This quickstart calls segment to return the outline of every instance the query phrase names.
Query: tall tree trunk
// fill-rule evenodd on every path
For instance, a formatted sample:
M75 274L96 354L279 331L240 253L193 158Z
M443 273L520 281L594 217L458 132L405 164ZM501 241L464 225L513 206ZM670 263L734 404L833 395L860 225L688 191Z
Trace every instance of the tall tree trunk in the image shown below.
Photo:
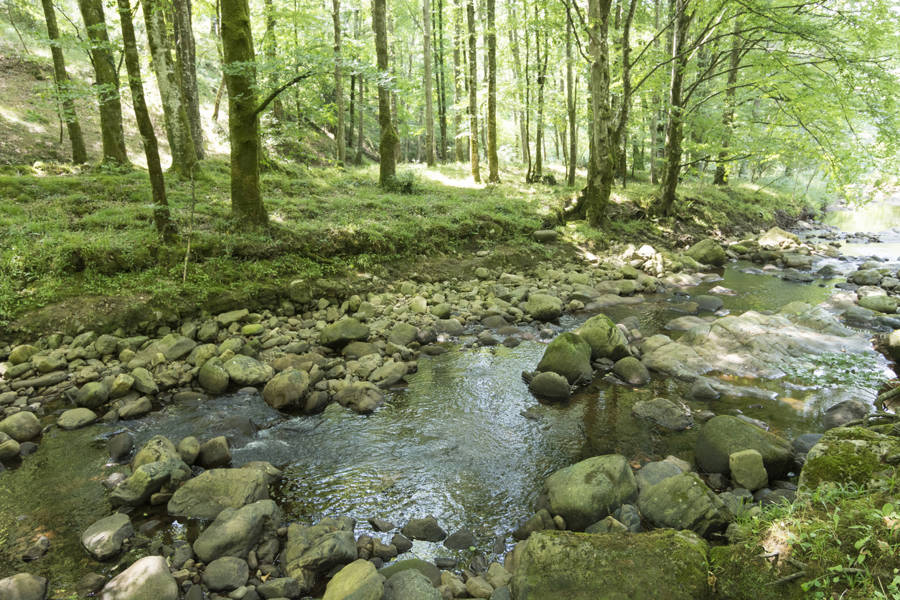
M608 201L611 190L612 179L611 175L614 171L614 157L609 151L610 134L612 122L610 102L610 86L608 34L611 0L589 0L590 71L591 105L591 133L590 156L587 187L585 191L586 215L592 226L598 226L605 220Z
M423 16L423 46L424 80L423 84L425 97L425 146L426 163L430 166L435 165L435 151L434 128L432 66L431 58L432 52L432 34L431 27L432 23L431 4L430 0L423 0L422 4Z
M196 156L199 160L204 158L203 132L199 106L199 95L196 71L196 46L192 26L192 11L191 0L174 0L174 34L177 66L181 93L184 103Z
M516 111L519 130L518 136L521 147L521 161L530 167L530 158L528 140L528 133L526 129L525 108L526 104L524 87L522 85L522 66L521 62L517 13L516 8L516 2L510 2L508 8L510 21L508 30L509 32L510 48L513 60L513 71L518 107Z
M528 0L523 0L522 3L524 25L523 23L524 54L524 62L523 66L524 74L524 104L523 108L524 124L523 148L526 160L526 182L531 182L533 179L533 166L530 142L531 108L531 81L530 76L531 70L530 65L531 58L529 29L527 21L528 7Z
M444 33L443 10L443 0L437 0L437 9L433 14L433 24L437 37L434 54L435 68L437 74L438 90L438 103L440 140L439 157L442 162L447 160L447 118L446 95L446 86L444 64Z
M90 52L95 75L95 89L98 96L103 154L103 162L127 164L128 160L124 136L118 79L112 54L101 0L79 0L78 4L90 39Z
M226 80L229 99L229 132L231 148L231 193L232 217L242 226L264 226L269 222L259 188L259 161L260 157L259 118L257 110L255 57L252 36L248 0L221 0L222 14L222 34Z
M267 82L269 87L275 89L278 84L278 72L280 71L277 60L276 17L273 0L264 0L264 6L265 28L262 45L263 53L266 63L266 70L268 71ZM285 113L283 104L280 98L276 98L272 103L272 112L276 125L285 119ZM297 37L296 22L294 33Z
M46 22L54 69L54 81L60 107L62 120L66 123L69 138L72 149L73 161L76 165L88 162L85 144L80 125L77 116L70 86L70 81L66 70L63 52L59 41L60 37L52 0L41 0Z
M672 65L669 102L670 108L666 129L665 156L665 168L661 185L661 195L659 209L662 214L667 216L672 214L681 167L683 132L683 81L688 59L688 54L685 49L686 41L691 18L686 7L689 0L671 0L674 4L675 15L672 53L673 61Z
M577 149L576 95L575 91L574 62L572 40L572 21L567 17L566 30L566 95L568 126L568 141L569 145L567 167L567 183L570 187L575 185Z
M468 75L469 101L470 134L469 138L470 144L471 171L475 182L480 183L480 170L478 126L477 82L476 37L474 0L468 0L466 8L468 32L468 60L469 64Z
M372 0L372 16L376 47L377 67L380 73L378 89L380 138L379 150L380 174L379 181L381 186L388 186L392 184L396 173L396 158L399 145L398 137L393 124L391 112L391 96L390 91L383 83L389 69L388 58L388 43L386 27L386 0Z
M357 145L356 154L354 162L358 165L363 164L364 152L364 112L363 107L365 106L364 99L364 77L360 73L358 84L359 87L357 116L358 120L357 131Z
M535 53L537 73L537 114L535 148L535 163L532 177L533 181L540 181L543 175L543 158L546 153L544 147L544 92L546 80L546 73L548 62L548 41L544 24L539 21L538 8L536 3L535 8Z
M488 69L488 93L487 116L487 155L489 166L489 174L488 181L492 183L499 183L499 164L497 142L497 129L496 106L497 101L496 60L495 0L487 0L487 23Z
M733 125L735 100L735 90L741 58L741 42L739 34L740 20L735 18L730 57L730 69L728 73L725 95L725 106L722 117L723 137L716 167L714 178L714 185L726 185L728 180L728 170L726 163L728 156L728 151L731 141Z
M148 167L149 176L154 204L154 220L157 231L163 239L170 241L174 238L175 232L170 216L163 173L160 162L157 140L144 97L140 66L131 13L130 0L118 0L118 4L125 52L125 60L134 111L141 136Z
M657 90L654 94L654 103L655 107L653 129L653 138L651 146L651 183L656 186L661 182L665 152L665 130L667 114L667 109L661 92ZM660 23L660 4L662 0L654 0L654 28L659 31ZM666 35L666 55L670 57L672 53L673 35ZM669 21L674 17L672 1L669 1ZM653 45L658 48L660 38L656 38Z
M462 32L463 22L463 10L462 0L455 0L454 11L454 49L453 53L454 61L454 122L455 144L455 158L457 162L464 162L467 139L462 133L462 120L460 107L463 100L463 90L466 78L465 72L467 68L465 64L465 49Z
M192 138L186 107L182 97L171 49L170 27L167 22L165 4L169 0L142 0L143 9L151 58L151 64L155 73L162 101L165 125L172 158L172 170L181 176L188 176L193 170L197 160L197 156Z
M334 54L335 104L337 116L335 133L337 162L342 165L346 162L346 155L344 134L344 99L342 77L341 31L340 6L340 0L332 0L333 8L332 12L334 35Z

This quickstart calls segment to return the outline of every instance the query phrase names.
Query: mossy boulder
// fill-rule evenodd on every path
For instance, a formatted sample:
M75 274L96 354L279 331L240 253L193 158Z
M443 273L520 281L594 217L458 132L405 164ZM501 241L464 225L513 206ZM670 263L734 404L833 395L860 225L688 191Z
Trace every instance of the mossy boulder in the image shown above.
M588 534L565 531L546 531L534 533L516 552L516 571L510 583L513 598L517 600L544 600L552 598L571 600L700 600L710 597L708 579L707 544L693 533L668 530L661 530L639 534L617 533Z
M224 392L228 387L230 379L228 372L225 369L221 360L217 356L207 360L200 369L198 373L198 381L205 391L215 394L219 394Z
M622 455L605 455L590 458L554 472L545 482L541 502L551 515L561 515L570 529L582 530L607 516L621 505L634 499L637 493L637 484L627 460Z
M263 390L263 398L269 406L278 410L299 406L301 401L305 396L309 387L310 380L308 374L304 371L291 368L283 371L274 377L268 382Z
M272 377L274 370L269 366L249 356L238 354L226 361L222 366L227 373L231 381L239 385L246 386L256 386L264 384Z
M793 465L791 446L788 441L740 418L728 415L720 415L711 419L701 428L695 447L695 460L700 468L709 473L729 473L729 455L743 450L754 449L761 454L770 479L777 479L785 475Z
M589 318L576 332L590 347L592 359L609 358L613 360L621 359L628 355L627 340L621 331L609 317L602 314Z
M773 569L771 563L760 555L767 553L761 548L746 544L711 547L709 551L710 570L716 581L716 597L725 600L798 600L808 597L801 587L803 579L772 585L776 581L791 573Z
M865 486L872 478L881 476L888 477L897 474L897 466L900 462L900 437L878 433L862 427L830 429L809 452L799 478L799 489L814 489L824 482L832 482L842 484L854 483Z
M560 335L548 344L543 356L537 367L538 372L554 372L566 378L570 384L589 381L592 377L591 356L591 347L583 338L576 334L567 332Z
M896 313L898 306L898 298L884 295L873 295L860 298L858 302L859 306L882 313Z
M26 411L20 411L0 421L0 432L4 433L17 442L25 442L31 440L36 437L41 433L42 428L39 420L32 412Z
M324 346L334 348L341 348L348 343L354 341L365 341L369 336L370 331L368 327L355 318L345 318L325 327L321 332L319 342Z
M648 488L641 494L638 505L642 515L657 526L681 530L686 529L705 537L724 530L733 517L721 499L694 473L684 473L663 480Z
M17 365L25 363L31 360L32 356L36 354L39 350L35 347L30 345L24 344L15 347L9 354L8 361L11 365Z
M689 248L685 253L689 257L704 265L719 266L723 266L727 258L725 251L718 242L711 238L707 238L698 242Z
M536 320L541 321L551 321L559 317L562 313L562 303L560 299L554 296L547 294L535 293L537 294L530 294L527 300L522 307L526 313Z

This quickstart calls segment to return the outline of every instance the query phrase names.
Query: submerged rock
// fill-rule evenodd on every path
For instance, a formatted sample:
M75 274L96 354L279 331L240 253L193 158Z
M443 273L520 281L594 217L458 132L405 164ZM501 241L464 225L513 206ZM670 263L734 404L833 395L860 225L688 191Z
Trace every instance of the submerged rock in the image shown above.
M693 426L693 419L688 408L663 398L655 398L650 400L636 402L632 407L632 414L636 417L648 420L662 428L674 431L681 431Z
M529 384L529 389L536 397L545 399L551 401L564 401L569 399L571 392L568 380L563 376L553 372L549 371L547 372L537 373L531 380Z
M777 479L785 475L792 467L792 457L791 446L789 442L739 418L728 415L719 415L709 420L700 430L695 449L695 459L699 467L708 473L729 473L729 456L735 452L750 449L758 451L761 455L770 478Z

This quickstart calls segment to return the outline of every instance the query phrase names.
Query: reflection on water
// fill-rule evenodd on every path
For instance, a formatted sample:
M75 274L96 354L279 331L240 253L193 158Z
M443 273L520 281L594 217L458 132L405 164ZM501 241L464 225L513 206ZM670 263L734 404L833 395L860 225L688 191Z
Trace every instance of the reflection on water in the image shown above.
M886 201L877 203L873 202L859 206L843 208L827 212L824 219L824 223L849 233L872 232L881 232L900 226L900 197L895 197Z

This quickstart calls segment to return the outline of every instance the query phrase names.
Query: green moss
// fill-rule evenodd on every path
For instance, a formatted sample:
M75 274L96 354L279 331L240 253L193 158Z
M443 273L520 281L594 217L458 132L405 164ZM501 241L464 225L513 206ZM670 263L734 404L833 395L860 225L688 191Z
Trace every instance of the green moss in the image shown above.
M724 600L792 600L806 597L798 580L777 585L772 584L784 575L774 570L771 564L759 556L766 553L762 548L742 545L730 545L711 548L709 554L710 569L715 581L715 597Z
M862 427L850 428L836 428L828 431L808 457L801 472L799 484L802 489L814 489L824 482L865 485L878 473L887 470L891 472L895 471L895 467L885 464L881 458L900 454L900 438L883 435Z

